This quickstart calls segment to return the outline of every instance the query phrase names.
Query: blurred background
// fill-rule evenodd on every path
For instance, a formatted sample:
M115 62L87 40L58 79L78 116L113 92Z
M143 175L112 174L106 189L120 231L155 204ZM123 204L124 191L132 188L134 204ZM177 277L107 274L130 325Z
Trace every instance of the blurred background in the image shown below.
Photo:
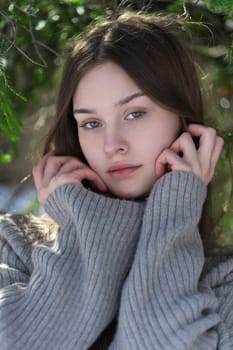
M225 145L213 183L213 232L215 241L221 245L233 245L233 239L233 0L221 0L189 1L173 0L149 1L143 0L129 1L43 0L39 1L27 0L11 1L5 0L0 3L0 212L34 213L39 214L44 212L38 203L31 175L31 169L36 160L48 128L53 120L57 90L59 83L63 64L69 41L86 27L89 23L100 21L107 16L112 18L125 11L139 11L147 13L168 13L174 16L180 21L182 30L189 36L188 46L192 49L202 84L206 109L205 113L206 123L217 128L220 135L224 137Z

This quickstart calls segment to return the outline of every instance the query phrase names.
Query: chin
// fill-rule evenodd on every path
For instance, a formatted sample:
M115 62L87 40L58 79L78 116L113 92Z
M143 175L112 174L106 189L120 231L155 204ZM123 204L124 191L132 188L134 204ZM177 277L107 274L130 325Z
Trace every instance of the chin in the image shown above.
M110 189L112 195L117 198L129 200L142 200L146 198L149 194L151 187L143 190L137 190L133 189L130 191L129 189L124 191L125 190Z

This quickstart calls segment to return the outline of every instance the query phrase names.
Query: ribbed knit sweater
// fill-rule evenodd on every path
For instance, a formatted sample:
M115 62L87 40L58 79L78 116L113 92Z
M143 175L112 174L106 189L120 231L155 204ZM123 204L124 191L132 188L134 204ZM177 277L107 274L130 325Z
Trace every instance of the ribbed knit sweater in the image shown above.
M233 258L205 259L198 226L206 193L206 187L194 174L186 172L173 172L165 175L157 181L145 202L130 201L106 197L75 185L63 185L50 194L45 203L46 212L61 226L56 240L31 248L15 223L6 218L0 221L0 350L88 350L114 317L118 316L118 326L108 350L149 350L156 349L179 350L190 349L194 350L233 349Z

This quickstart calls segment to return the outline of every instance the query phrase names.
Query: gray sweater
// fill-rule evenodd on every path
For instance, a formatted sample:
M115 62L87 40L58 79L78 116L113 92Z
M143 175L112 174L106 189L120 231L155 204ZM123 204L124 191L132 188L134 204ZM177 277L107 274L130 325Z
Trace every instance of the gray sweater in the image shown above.
M118 325L108 350L151 350L156 349L179 350L190 349L194 350L233 349L233 258L205 259L201 239L197 228L206 194L206 187L195 175L185 172L172 172L158 179L145 203L106 197L75 185L63 185L50 194L45 204L46 211L61 227L55 240L32 248L16 224L7 218L0 221L0 350L87 350L116 315L118 315Z

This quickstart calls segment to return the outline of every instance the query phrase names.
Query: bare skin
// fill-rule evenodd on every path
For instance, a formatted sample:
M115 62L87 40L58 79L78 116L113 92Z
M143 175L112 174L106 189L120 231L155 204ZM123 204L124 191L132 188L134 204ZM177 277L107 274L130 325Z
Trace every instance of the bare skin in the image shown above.
M88 165L73 157L65 156L56 156L52 153L47 154L32 171L38 193L39 202L43 204L50 193L61 185L71 183L83 186L82 181L87 179L92 187L100 192L107 192L111 195L118 198L133 199L144 197L148 194L156 181L168 171L176 171L180 170L194 173L207 185L213 178L217 162L223 146L223 139L216 135L216 131L212 128L196 124L188 125L185 132L179 136L181 128L181 119L177 114L160 105L144 93L123 68L113 62L109 61L100 65L95 66L84 75L77 86L73 96L73 115L77 125L77 136ZM199 146L197 150L191 137L199 137Z
M164 149L155 161L155 172L157 179L165 174L167 167L172 171L184 171L191 172L200 178L206 186L213 178L217 162L224 144L223 139L217 135L215 129L195 124L191 124L187 127L187 131L181 134L169 148ZM33 169L33 175L40 203L44 204L48 195L58 187L65 184L76 184L83 187L82 181L86 179L97 189L101 192L107 192L108 188L98 174L85 164L78 159L73 157L63 156L54 156L52 152L43 157L39 163ZM200 138L200 144L197 150L192 140L192 136L196 136ZM179 156L180 152L184 153L182 157Z
M196 124L190 124L187 128L187 132L185 132L171 145L170 149L165 149L156 161L156 173L160 178L164 173L165 165L168 164L170 171L176 171L180 170L192 172L197 176L207 185L210 183L214 175L216 166L224 144L224 140L216 134L216 130L212 128ZM199 147L197 150L191 136L199 137ZM182 157L178 155L180 152L184 153Z

